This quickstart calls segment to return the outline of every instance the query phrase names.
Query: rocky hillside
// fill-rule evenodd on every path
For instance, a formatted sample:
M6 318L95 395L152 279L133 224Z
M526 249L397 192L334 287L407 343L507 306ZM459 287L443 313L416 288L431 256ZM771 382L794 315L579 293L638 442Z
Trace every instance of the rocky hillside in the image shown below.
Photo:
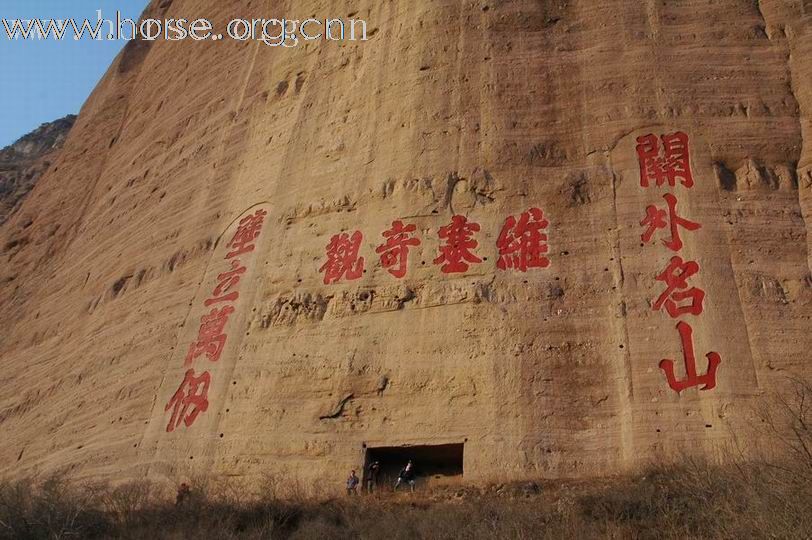
M369 41L311 42L285 49L236 40L132 42L125 47L85 104L58 159L0 231L0 476L63 470L90 477L175 479L204 472L258 480L265 474L340 489L350 470L380 458L383 476L396 475L406 459L472 482L599 476L682 459L687 453L721 461L732 447L742 455L774 447L774 437L753 431L756 409L766 395L782 394L789 374L812 377L812 281L809 243L812 220L812 13L807 0L482 0L474 2L354 0L348 3L305 0L274 4L287 18L354 16L368 20ZM206 16L220 29L233 17L268 17L267 3L232 0L153 1L144 16L158 18Z
M19 139L13 144L0 150L0 224L5 222L21 201L31 190L41 176L56 160L67 136L76 119L76 115L69 115L55 121L43 124L35 130Z

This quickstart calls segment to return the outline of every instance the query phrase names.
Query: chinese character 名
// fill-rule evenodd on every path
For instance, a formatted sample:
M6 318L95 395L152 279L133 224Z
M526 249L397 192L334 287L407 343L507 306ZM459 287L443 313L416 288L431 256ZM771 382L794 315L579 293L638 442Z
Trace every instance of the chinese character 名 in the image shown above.
M416 231L416 227L414 224L404 225L400 220L392 221L392 228L383 232L382 235L387 241L376 248L376 253L380 254L380 260L383 267L388 269L389 273L397 278L402 278L406 275L407 267L409 246L419 246L421 243L419 239L410 235Z
M637 138L637 150L640 172L640 187L649 187L650 181L654 181L658 187L662 185L667 181L669 186L675 187L677 178L681 178L681 184L690 189L694 183L690 167L689 145L687 133L679 132L661 135L662 145L661 151L658 138L653 133Z
M436 265L442 264L441 271L445 273L457 273L467 271L469 267L468 263L480 263L481 259L470 251L477 247L478 243L473 237L474 233L480 231L480 224L468 222L466 217L461 215L454 215L450 224L440 228L438 235L440 239L445 240L447 244L440 246L440 255L432 262Z
M211 380L210 372L203 372L199 377L195 377L193 368L186 371L184 379L179 387L165 407L165 412L172 409L171 416L166 428L166 432L173 432L182 422L188 427L192 426L200 412L205 412L208 407L207 395Z
M528 268L547 268L551 263L545 255L549 248L546 242L548 238L546 233L540 232L546 229L549 223L544 217L542 211L537 208L533 208L522 213L518 221L514 216L510 216L506 219L497 241L500 256L497 262L497 267L502 270L511 268L525 273Z
M267 211L259 209L254 214L245 217L240 220L237 231L232 239L226 246L235 249L227 254L225 258L229 259L240 254L253 251L255 246L252 244L260 234Z
M324 283L329 284L338 282L343 277L348 280L355 280L362 276L364 269L364 258L358 255L363 236L360 231L355 231L351 236L347 233L341 233L333 236L330 242L326 247L327 260L318 271L324 273Z
M201 324L199 328L197 340L191 343L186 357L184 365L189 366L198 357L203 354L212 362L218 361L224 347L227 337L223 330L227 324L229 315L235 311L234 307L230 306L226 306L220 309L215 308L207 314L201 317Z
M681 226L690 231L694 231L702 227L700 224L681 217L677 215L676 210L677 198L672 194L668 193L663 196L668 205L668 211L660 208L654 205L649 205L646 209L646 215L639 225L648 227L641 237L644 242L648 243L657 229L669 227L671 234L671 240L663 240L664 245L673 251L679 251L683 246L679 233L678 226ZM666 214L668 217L666 221Z
M246 267L241 265L239 259L232 259L231 264L232 270L222 273L217 276L217 280L218 284L212 293L213 297L204 301L204 305L207 307L220 302L233 302L237 300L240 292L236 291L228 292L232 287L236 286L239 282L242 274L246 273Z
M696 274L700 268L697 262L692 261L684 262L680 256L674 256L665 270L654 279L666 283L666 288L653 305L654 310L660 310L664 304L669 315L674 318L687 314L698 315L702 313L705 294L703 290L696 287L688 288L687 279ZM688 299L692 300L690 305L681 305L677 303Z
M686 378L682 380L677 380L674 371L674 361L669 359L663 359L658 366L664 371L669 387L678 393L693 386L703 385L702 390L710 390L716 386L716 373L721 360L720 354L713 352L707 353L708 367L705 375L697 375L696 364L692 335L693 330L687 323L680 321L677 326L681 341L683 350Z

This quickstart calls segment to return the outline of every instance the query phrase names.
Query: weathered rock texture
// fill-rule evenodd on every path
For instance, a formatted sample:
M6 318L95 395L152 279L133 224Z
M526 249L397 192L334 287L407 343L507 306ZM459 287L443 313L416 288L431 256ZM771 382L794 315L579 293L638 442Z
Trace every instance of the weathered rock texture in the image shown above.
M4 223L21 201L30 191L42 175L55 160L64 143L67 135L76 119L75 115L69 115L56 121L43 124L37 129L21 138L11 145L0 150L0 224Z
M721 458L734 438L747 451L754 439L752 408L790 373L812 376L812 285L809 235L812 204L812 5L802 0L720 0L714 1L594 0L271 2L249 9L238 1L164 0L147 9L151 16L212 18L221 27L233 16L346 16L352 13L369 20L369 42L311 43L295 49L272 49L260 43L133 43L127 46L86 103L58 161L0 231L1 470L9 476L67 468L75 475L128 477L213 472L234 475L286 474L338 484L348 468L361 464L362 446L465 442L465 476L472 480L605 474L692 452ZM679 378L685 377L677 321L651 307L664 285L655 279L674 255L659 240L640 246L646 205L663 205L664 188L641 189L634 144L638 135L688 133L695 187L675 186L679 213L703 225L695 234L684 230L682 258L698 261L702 271L690 281L708 292L703 315L681 317L692 325L698 372L705 373L709 350L722 355L715 389L672 391L658 364L673 358ZM268 211L256 249L249 254L219 362L198 358L194 367L212 373L208 411L169 434L167 405L183 380L185 358L220 272L230 270L227 245L242 217ZM549 219L550 268L521 272L498 270L496 242L505 217L539 206ZM476 252L484 260L461 275L440 273L438 231L455 213L481 224ZM357 280L325 285L320 271L332 234L361 230L366 272ZM422 244L410 250L408 275L400 281L383 269L374 250L395 218L415 224Z

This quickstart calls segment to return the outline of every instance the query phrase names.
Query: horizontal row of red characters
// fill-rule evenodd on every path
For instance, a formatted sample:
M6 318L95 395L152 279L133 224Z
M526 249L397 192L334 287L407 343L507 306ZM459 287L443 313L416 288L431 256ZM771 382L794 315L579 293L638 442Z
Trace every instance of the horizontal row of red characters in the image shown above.
M523 273L532 268L545 268L550 265L546 230L549 224L541 209L531 208L517 217L507 217L497 240L498 255L497 268L504 270L512 269ZM653 180L658 187L665 183L674 186L678 177L687 188L693 186L688 146L688 136L682 131L662 136L662 150L656 136L648 135L639 139L637 149L641 173L641 187L648 187ZM473 252L479 246L474 234L480 231L480 225L461 215L454 215L450 223L440 228L438 235L443 243L433 263L441 266L441 272L448 274L466 272L472 264L479 264L483 260ZM324 284L335 284L343 279L349 281L361 278L364 271L365 258L359 255L363 234L357 230L352 233L344 232L334 235L326 247L326 260L318 271L324 274ZM393 276L400 279L406 276L409 248L421 245L421 240L415 235L417 226L396 220L389 229L382 233L384 240L376 249L381 264ZM699 225L679 217L676 212L677 199L668 193L665 197L668 207L667 211L650 205L642 225L649 225L643 241L649 241L656 230L670 226L673 239L665 244L675 252L682 248L678 226L694 231Z
M530 208L518 217L508 216L496 241L500 256L496 266L502 270L511 269L522 272L535 268L547 268L550 264L546 230L549 223L539 208ZM446 274L467 272L471 264L481 263L482 259L474 252L479 244L475 236L481 229L480 225L461 215L454 215L449 224L440 228L438 234L441 244L438 255L433 261ZM324 284L332 284L344 280L355 280L361 278L364 271L365 258L359 255L363 234L356 230L352 234L345 232L334 235L326 247L326 260L319 270L324 276ZM401 220L394 220L390 229L382 233L384 240L376 249L381 265L393 276L400 279L407 274L408 255L410 248L420 246L422 241L416 235L416 224L404 224Z

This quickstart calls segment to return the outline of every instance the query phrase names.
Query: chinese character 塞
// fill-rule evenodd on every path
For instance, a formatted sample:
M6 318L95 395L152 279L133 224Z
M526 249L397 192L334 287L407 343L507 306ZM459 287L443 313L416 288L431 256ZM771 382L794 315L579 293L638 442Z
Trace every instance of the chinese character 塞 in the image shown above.
M468 263L480 263L481 259L470 251L477 247L478 243L472 236L481 229L479 224L468 221L466 217L461 215L454 215L450 224L440 228L438 235L440 239L446 241L445 245L440 245L440 255L432 262L436 265L442 264L441 271L445 273L457 273L467 271L469 267Z

